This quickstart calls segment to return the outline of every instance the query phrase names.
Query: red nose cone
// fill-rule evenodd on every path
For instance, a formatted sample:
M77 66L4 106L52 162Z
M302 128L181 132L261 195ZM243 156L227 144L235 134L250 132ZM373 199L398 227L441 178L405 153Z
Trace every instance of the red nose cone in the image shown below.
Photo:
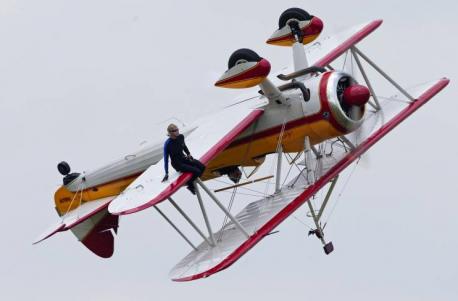
M344 103L347 105L352 105L361 106L365 105L368 101L370 97L370 92L368 88L364 86L360 85L353 85L348 87L344 90L343 99Z

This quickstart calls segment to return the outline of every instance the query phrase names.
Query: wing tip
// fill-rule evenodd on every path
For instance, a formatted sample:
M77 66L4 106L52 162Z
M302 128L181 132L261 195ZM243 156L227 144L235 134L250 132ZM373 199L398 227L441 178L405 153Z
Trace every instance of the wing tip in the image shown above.
M446 77L444 77L439 81L442 82L444 85L445 88L450 82L450 79Z
M384 20L382 19L377 19L372 22L372 23L378 27L382 24L383 24Z
M35 245L51 237L57 233L65 230L66 225L64 224L60 224L59 226L52 231L46 234L43 234L37 238L32 242L32 245Z

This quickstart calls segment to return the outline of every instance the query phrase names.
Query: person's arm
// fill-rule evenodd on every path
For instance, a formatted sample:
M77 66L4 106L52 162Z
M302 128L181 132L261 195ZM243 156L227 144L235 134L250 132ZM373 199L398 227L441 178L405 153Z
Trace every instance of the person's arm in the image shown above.
M169 140L167 140L164 144L163 154L164 158L164 165L165 175L162 181L163 182L168 180L168 159L169 155L168 152L167 147Z
M182 136L183 142L183 148L184 152L188 155L186 156L190 156L190 152L186 145L183 134Z

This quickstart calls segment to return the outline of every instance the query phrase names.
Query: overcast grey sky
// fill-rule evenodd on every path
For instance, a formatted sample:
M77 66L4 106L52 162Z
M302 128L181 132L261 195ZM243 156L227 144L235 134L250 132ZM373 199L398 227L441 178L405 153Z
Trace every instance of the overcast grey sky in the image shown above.
M0 263L0 299L7 300L246 300L254 299L329 300L458 300L458 229L456 183L458 145L456 141L458 105L456 100L458 7L457 1L225 1L42 0L38 1L0 0L0 116L2 205ZM53 193L61 180L55 164L65 158L77 170L91 169L137 148L140 142L164 137L158 124L171 115L189 121L231 102L238 92L214 88L213 83L225 69L228 57L236 48L249 47L270 60L275 71L291 63L291 50L263 44L277 26L278 17L283 10L294 6L304 8L324 21L326 34L343 27L379 18L385 23L360 46L365 52L401 83L407 86L445 76L452 79L450 86L374 147L368 160L358 166L340 200L326 230L336 249L332 255L325 257L317 240L306 237L306 228L291 217L279 227L280 233L265 239L228 270L207 279L189 283L174 283L167 278L168 271L190 250L152 209L123 218L113 259L100 260L82 247L70 233L60 234L41 245L31 246L33 239L55 220ZM394 92L381 90L380 94L388 96ZM302 209L296 216L305 216Z

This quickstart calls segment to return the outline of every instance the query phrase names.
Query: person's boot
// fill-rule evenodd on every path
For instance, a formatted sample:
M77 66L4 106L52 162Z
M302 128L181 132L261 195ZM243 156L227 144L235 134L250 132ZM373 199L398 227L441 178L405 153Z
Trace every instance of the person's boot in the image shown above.
M189 184L188 183L187 189L194 195L196 194L195 187L193 184L193 183Z

